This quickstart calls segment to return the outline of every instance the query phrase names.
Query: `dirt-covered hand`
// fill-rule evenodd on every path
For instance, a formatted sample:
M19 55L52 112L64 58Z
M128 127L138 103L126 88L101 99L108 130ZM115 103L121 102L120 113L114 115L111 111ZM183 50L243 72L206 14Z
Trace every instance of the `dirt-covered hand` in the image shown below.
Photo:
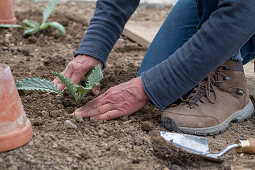
M79 83L83 76L85 76L88 71L99 64L101 67L102 69L102 63L98 60L92 57L85 55L78 55L78 56L73 59L73 60L69 62L65 69L62 73L63 75L72 80L75 84L79 84ZM55 78L53 81L56 86L61 90L63 90L65 87L59 78ZM100 87L97 87L92 90L92 91L95 95L99 94Z
M85 105L76 110L73 114L73 116L76 116L89 117L94 120L107 120L112 119L126 115L129 115L137 111L143 107L149 102L149 98L143 90L141 77L137 77L129 81L116 86L109 89L103 94L95 99L89 102Z

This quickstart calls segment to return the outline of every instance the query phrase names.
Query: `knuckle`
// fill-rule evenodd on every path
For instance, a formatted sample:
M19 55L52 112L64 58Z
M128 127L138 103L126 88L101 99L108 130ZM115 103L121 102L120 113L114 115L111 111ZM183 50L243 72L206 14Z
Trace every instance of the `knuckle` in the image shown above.
M113 100L115 98L115 94L111 92L111 94L110 92L107 96L108 99Z
M71 61L69 64L68 62L67 68L69 69L73 69L74 65L73 61L72 63Z
M127 99L123 96L120 96L116 99L119 101L125 101Z
M74 72L81 72L82 71L82 67L80 65L73 62L71 62L67 65L67 69L69 69Z
M103 114L104 113L104 109L101 105L98 109L99 114Z
M91 108L96 109L96 107L97 107L95 102L90 102L88 103Z

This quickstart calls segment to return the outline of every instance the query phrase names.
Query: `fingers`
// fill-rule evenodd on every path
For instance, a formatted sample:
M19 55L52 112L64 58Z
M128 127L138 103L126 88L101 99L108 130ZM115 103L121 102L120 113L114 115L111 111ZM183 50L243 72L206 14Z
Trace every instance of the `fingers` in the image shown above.
M53 82L58 88L59 89L62 91L65 87L62 83L60 79L58 77L54 79Z
M113 111L109 111L103 114L92 117L91 116L91 120L108 120L116 118L124 115L125 114L118 110L111 110Z
M72 66L67 66L65 70L62 73L64 76L68 78L76 84L79 84L80 81L84 75L85 75L87 70L86 70L83 72L75 72L75 71ZM61 80L58 77L54 79L53 82L60 90L63 90L65 87Z
M74 115L86 117L91 117L91 119L98 120L107 120L116 118L122 116L131 114L142 108L144 106L149 102L149 98L148 97L145 93L142 86L142 81L140 77L131 80L127 82L113 87L107 90L104 94L100 96L88 103L84 106L76 110Z
M62 91L65 87L60 79L58 77L54 79L53 82L58 88ZM72 75L72 68L67 66L66 68L62 73L63 75L70 79Z
M76 57L70 62L68 64L64 71L61 73L68 78L76 84L80 84L79 83L82 78L90 69L99 64L100 64L101 68L103 67L102 63L98 60L92 57L84 55L79 55ZM59 78L55 78L53 81L54 84L61 90L63 90L65 87ZM99 95L100 88L95 88L92 92L97 95L98 93Z
M93 115L93 116L99 113L100 112L102 113L104 110L106 113L105 109L106 109L104 105L108 103L106 102L108 101L104 100L105 94L105 93L101 95L95 99L89 102L85 105L81 107L76 110L75 111L72 115L75 116L90 117L89 115Z
M114 106L111 104L106 104L101 106L100 106L95 109L90 110L86 112L82 112L82 115L76 115L76 111L75 113L75 116L89 117L93 117L99 115L104 114L112 110L114 110Z

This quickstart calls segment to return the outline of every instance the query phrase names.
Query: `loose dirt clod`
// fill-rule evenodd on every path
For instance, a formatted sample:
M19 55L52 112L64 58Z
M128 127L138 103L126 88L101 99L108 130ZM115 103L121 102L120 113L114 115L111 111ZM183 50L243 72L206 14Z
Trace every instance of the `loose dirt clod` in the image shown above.
M72 101L71 103L70 99L64 99L62 102L62 105L63 103L64 107L68 107L72 105Z
M143 121L142 123L141 121L141 127L143 131L147 131L148 132L152 130L153 128L153 124L151 122L147 121Z
M61 110L55 110L51 112L50 115L51 117L56 118L60 116L61 114Z

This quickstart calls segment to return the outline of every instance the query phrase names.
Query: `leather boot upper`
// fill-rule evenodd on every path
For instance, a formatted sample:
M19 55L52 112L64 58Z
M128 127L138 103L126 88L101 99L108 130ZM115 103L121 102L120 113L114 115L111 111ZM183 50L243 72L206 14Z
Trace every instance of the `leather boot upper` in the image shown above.
M223 122L225 120L232 114L241 109L247 105L249 101L249 96L246 79L244 74L242 62L233 60L227 60L224 64L220 66L215 70L195 88L188 98L178 105L167 109L162 113L162 118L166 117L170 118L175 122L178 127L201 128L216 126Z

